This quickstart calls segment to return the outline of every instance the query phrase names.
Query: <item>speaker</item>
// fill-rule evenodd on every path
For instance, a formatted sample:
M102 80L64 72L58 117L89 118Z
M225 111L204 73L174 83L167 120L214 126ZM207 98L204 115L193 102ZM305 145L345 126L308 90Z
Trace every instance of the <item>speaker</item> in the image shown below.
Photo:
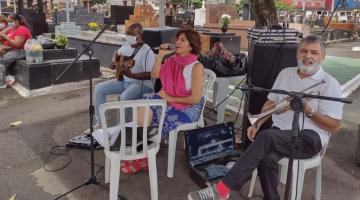
M159 27L155 27L153 28L145 28L143 31L143 33L142 40L151 47L154 48L159 46L161 45L159 44L172 42L173 38L174 40L176 36L177 31L178 33L178 28L172 27L164 27L163 29Z
M297 67L297 60L296 56L298 44L280 44L258 43L250 43L249 47L248 58L248 70L247 68L248 76L247 83L254 86L269 89L271 89L280 71L285 68L290 67ZM243 135L242 139L245 149L250 142L247 138L246 130L250 126L250 122L248 120L247 113L256 114L260 113L261 109L263 105L267 99L267 93L249 92L245 104L244 110L243 125L242 127L243 131ZM262 129L267 128L273 123L269 119L269 122L263 125Z

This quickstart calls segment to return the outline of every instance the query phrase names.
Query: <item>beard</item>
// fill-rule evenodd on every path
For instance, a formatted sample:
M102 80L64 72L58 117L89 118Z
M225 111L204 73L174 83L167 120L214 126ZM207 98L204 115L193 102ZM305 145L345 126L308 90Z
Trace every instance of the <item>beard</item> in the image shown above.
M297 62L298 64L298 68L300 72L307 75L311 75L315 73L320 67L320 63L314 63L313 65L309 66L310 65L305 66L302 61L298 59Z

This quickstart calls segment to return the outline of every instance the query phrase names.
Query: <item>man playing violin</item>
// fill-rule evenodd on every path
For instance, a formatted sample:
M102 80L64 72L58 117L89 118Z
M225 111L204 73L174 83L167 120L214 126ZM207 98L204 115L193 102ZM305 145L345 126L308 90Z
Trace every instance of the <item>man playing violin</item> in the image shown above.
M266 118L272 117L273 127L262 131L258 131L260 127L266 120L261 120L257 126L250 126L247 131L247 136L252 142L241 157L227 175L219 182L199 191L193 192L188 195L188 200L229 199L230 190L235 190L239 191L246 182L254 170L257 168L265 200L280 200L280 197L277 190L278 178L278 162L281 158L290 156L291 146L293 112L285 104L284 109ZM316 36L308 36L302 40L297 49L297 54L298 68L294 67L283 69L279 74L274 84L272 89L279 89L289 91L301 91L313 85L317 85L313 89L318 90L319 95L335 97L339 98L342 97L340 83L322 69L321 64L325 57L325 47L320 37ZM340 129L342 114L342 103L333 101L314 99L304 100L304 115L300 115L299 120L299 126L301 130L295 146L295 159L304 159L314 157L328 143L330 135L337 133ZM268 99L264 104L262 108L262 113L279 105L277 102L284 100L287 96L273 93L269 93ZM325 82L321 84L316 84L320 82ZM303 91L309 93L313 91Z
M95 117L98 125L100 124L99 105L106 102L106 96L112 94L116 94L120 95L120 100L132 100L139 99L144 93L153 93L154 83L151 79L151 73L155 60L156 56L149 46L143 43L142 38L143 28L141 24L137 23L133 23L126 29L126 43L116 52L115 57L116 78L115 79L103 82L96 85L94 94L95 110Z

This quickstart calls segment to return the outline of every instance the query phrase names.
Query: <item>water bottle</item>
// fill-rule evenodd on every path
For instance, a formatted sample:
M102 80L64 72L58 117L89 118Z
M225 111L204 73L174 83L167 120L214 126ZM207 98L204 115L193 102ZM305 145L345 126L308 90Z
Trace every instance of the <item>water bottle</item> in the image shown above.
M6 69L4 65L2 64L0 64L0 88L6 88Z
M31 53L32 39L28 39L25 44L24 47L25 52L26 56L26 59L27 63L31 63L33 62L33 58Z

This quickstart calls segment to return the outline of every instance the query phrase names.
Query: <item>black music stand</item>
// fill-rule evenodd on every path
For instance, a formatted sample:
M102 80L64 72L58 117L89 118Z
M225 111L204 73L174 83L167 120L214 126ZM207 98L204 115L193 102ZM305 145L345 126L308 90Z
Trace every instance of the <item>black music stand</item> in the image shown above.
M305 98L320 99L333 101L337 101L345 103L352 103L352 99L348 98L339 98L308 94L299 92L287 92L289 91L275 89L275 90L259 88L260 87L244 87L239 89L246 91L247 91L251 90L255 92L262 92L282 94L292 97L291 101L290 102L290 108L294 111L294 115L292 125L292 131L293 133L291 141L291 147L288 165L288 170L286 184L284 199L286 200L290 198L289 191L292 178L292 172L296 140L298 139L299 133L299 116L300 112L303 112L304 106L302 99Z
M89 123L90 128L90 132L88 135L90 138L90 140L91 164L90 162L91 167L90 171L91 175L88 179L88 180L76 187L56 198L53 200L57 200L60 199L70 193L84 186L86 186L92 184L98 185L100 184L98 181L94 171L94 149L95 151L94 145L95 147L94 139L91 133L93 132L93 124L94 108L92 100L93 93L92 92L92 70L89 70L89 93L90 97L89 102L89 117L90 125ZM66 67L58 77L57 75L56 81L58 81L72 66L82 55L86 54L88 57L89 61L91 61L94 51L90 48L91 46L97 39L107 28L110 25L105 25L101 30L88 45L83 45L84 49L75 59L75 60ZM126 200L126 198L118 194L119 197Z

